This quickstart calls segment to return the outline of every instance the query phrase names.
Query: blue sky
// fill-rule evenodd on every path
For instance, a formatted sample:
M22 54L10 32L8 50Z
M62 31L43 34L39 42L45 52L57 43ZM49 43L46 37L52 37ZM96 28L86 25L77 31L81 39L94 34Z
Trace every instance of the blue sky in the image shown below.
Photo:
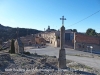
M50 26L50 28L59 30L58 29L61 27L62 23L63 22L59 19L64 15L67 20L65 22L64 20L64 25L66 28L67 29L76 29L80 32L85 32L88 28L92 28L96 30L96 31L100 33L100 12L94 15L83 21L72 26L69 26L79 21L100 10L100 0L0 0L0 23L5 26L17 27L30 28L34 29L43 30L48 27L49 24Z

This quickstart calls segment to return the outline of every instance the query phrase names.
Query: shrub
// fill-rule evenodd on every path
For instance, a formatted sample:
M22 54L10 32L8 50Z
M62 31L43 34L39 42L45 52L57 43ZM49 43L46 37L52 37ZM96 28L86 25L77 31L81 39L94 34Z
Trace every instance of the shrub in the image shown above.
M24 54L29 55L30 55L30 52L24 52Z

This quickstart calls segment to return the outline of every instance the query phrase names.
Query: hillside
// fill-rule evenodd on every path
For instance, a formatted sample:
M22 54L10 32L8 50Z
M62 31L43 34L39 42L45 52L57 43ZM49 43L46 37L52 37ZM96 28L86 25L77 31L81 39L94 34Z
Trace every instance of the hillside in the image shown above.
M42 31L34 29L20 28L14 28L6 26L4 26L0 24L0 39L4 40L2 41L6 41L6 40L14 38L14 40L17 36L17 30L18 32L19 36L18 34L19 37L23 36L27 36L25 35L29 34L27 35L31 34L35 34L41 32L42 32Z

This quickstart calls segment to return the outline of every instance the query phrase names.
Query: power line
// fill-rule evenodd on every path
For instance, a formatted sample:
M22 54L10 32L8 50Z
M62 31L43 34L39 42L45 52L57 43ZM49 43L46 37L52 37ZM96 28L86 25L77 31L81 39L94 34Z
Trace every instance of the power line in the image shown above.
M100 12L100 10L98 10L98 11L94 13L83 19L73 24L68 26L69 27L77 24L81 22L94 15Z

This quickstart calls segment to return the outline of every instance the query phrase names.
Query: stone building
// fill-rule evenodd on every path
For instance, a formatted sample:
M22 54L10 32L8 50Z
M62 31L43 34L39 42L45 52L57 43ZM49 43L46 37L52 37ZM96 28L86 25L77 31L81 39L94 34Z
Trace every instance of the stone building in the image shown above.
M60 47L60 31L58 29L58 31L54 29L50 29L50 26L47 27L49 28L45 31L37 34L37 37L41 37L45 39L46 41L46 42L50 43L55 47ZM74 46L72 44L73 37L74 39L74 34L71 29L67 29L66 31L65 29L65 47L68 47L67 44L72 45L70 46Z
M20 37L21 40L25 47L26 46L30 46L35 44L35 36L33 35L28 35L24 37Z
M38 37L42 37L43 38L49 43L50 43L55 47L59 47L60 45L60 31L59 30L57 31L48 31L50 32L45 31L43 32L38 34ZM74 37L74 33L70 30L65 30L65 43L68 42L68 43L71 42L71 44ZM65 44L65 46L66 46L66 45Z
M47 32L41 33L41 37L45 39L46 41L47 42L52 44L56 47L59 46L59 41L58 37L61 37L58 35L60 35L59 31L54 31L50 32Z
M57 31L54 29L50 29L50 27L49 25L46 31L47 32Z
M99 38L97 37L90 36L83 34L85 33L80 33L76 32L78 33L72 32L72 30L71 29L67 29L66 31L65 29L65 47L70 48L72 48L78 50L87 50L87 46L93 46L93 49L98 51L99 49L100 51L100 36ZM42 37L43 38L49 43L50 43L55 47L59 47L60 41L59 42L60 38L60 31L59 30L57 31L50 31L50 27L48 27L47 31L45 31L41 33L38 34L38 37Z
M24 51L24 46L21 40L20 39L19 37L18 39L16 39L14 43L15 47L15 53L23 53Z
M95 52L98 51L96 52L100 51L100 38L99 37L91 36L85 34L79 33L74 33L74 49L79 50L81 50L86 51L88 46L93 46L93 49Z
M35 44L44 45L46 45L46 42L44 38L39 37L35 37Z

